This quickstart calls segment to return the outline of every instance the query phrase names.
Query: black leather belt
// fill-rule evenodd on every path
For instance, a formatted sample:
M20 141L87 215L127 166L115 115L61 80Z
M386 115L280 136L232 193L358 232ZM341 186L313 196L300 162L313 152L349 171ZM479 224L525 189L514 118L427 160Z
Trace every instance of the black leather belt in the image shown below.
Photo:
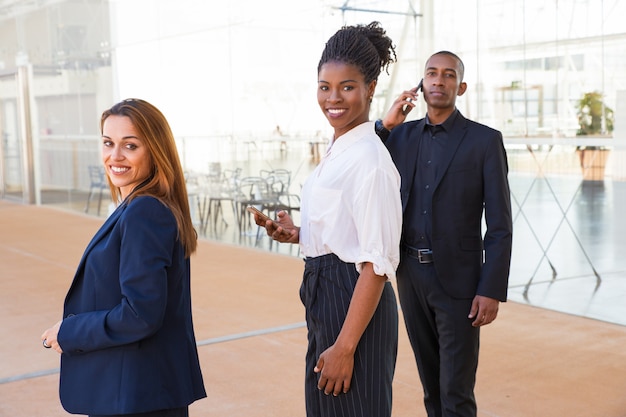
M433 262L433 257L431 249L420 249L412 247L402 243L401 246L403 251L409 256L416 259L423 264L428 264Z

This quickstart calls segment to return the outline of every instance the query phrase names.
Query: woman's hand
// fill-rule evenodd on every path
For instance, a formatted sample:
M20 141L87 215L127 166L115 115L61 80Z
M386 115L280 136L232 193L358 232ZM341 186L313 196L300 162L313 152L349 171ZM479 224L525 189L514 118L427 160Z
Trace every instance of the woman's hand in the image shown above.
M331 393L336 396L342 393L347 393L350 388L354 365L354 355L359 342L375 311L380 301L386 280L385 276L376 275L372 263L364 262L361 268L361 273L355 287L347 314L339 334L334 344L327 349L320 355L314 371L320 375L317 387L328 395Z
M326 395L332 394L335 396L349 391L354 367L354 352L347 349L342 349L335 344L323 352L320 356L314 371L320 374L318 382L318 389L323 390Z
M265 222L256 214L254 214L255 223L260 226L265 227L267 233L272 239L282 243L299 243L299 227L294 226L292 219L286 211L282 210L277 213L277 220L266 220Z
M42 342L44 347L49 346L60 354L64 352L63 351L58 342L57 339L58 334L62 321L60 321L42 333L41 337Z

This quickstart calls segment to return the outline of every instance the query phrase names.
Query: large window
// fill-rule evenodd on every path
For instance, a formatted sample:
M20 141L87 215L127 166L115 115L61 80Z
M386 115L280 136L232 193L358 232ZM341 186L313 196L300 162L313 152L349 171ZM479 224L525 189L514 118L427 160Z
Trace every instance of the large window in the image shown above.
M106 46L110 41L109 3L103 0L63 1L3 1L0 7L0 128L2 132L2 145L0 149L0 193L2 197L46 204L58 203L70 205L84 203L84 191L89 188L88 165L99 163L97 142L98 134L98 116L102 108L111 102L113 87L111 77L110 57Z

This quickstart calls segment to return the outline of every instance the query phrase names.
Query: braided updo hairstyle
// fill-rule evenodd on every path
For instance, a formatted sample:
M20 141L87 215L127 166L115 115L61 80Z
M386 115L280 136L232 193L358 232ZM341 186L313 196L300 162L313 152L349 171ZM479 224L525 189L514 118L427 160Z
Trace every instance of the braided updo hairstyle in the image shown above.
M344 26L333 35L327 42L318 65L318 73L323 65L328 62L339 62L356 66L364 76L364 81L368 83L377 80L382 69L388 70L389 65L396 61L395 47L383 28L381 27L379 22L373 22L367 25Z

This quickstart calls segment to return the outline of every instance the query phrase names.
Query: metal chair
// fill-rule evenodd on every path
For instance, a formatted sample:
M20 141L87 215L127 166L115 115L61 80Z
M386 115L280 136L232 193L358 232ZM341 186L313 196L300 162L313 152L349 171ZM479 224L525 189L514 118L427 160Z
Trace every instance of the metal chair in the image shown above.
M216 230L218 221L218 216L221 216L222 223L226 226L229 226L224 217L222 202L226 202L230 201L236 220L237 218L237 211L235 205L235 198L237 194L237 182L242 170L240 167L233 170L227 170L221 171L218 177L208 175L208 181L207 194L205 195L206 213L206 222L203 232L206 232L206 225L212 218L212 223L214 230Z
M249 215L245 208L249 205L253 205L262 211L268 211L268 215L277 202L276 198L272 192L266 179L262 177L254 176L252 177L246 177L242 178L238 181L236 194L234 200L236 207L239 227L242 232L245 230L246 225L250 225L250 220Z
M272 179L271 181L275 183L280 183L283 188L280 192L283 193L287 193L290 188L291 184L291 171L286 169L275 169L271 170L260 170L260 176L265 178Z
M89 193L87 199L86 205L84 211L88 213L91 201L94 194L94 191L98 192L98 202L97 215L100 215L103 192L106 189L110 189L106 178L104 167L97 165L89 165L88 168L90 183Z
M299 195L290 193L289 190L290 173L286 174L280 172L278 172L267 177L268 186L271 194L271 204L267 204L264 208L270 211L275 211L273 212L284 210L291 216L293 211L300 211L300 199ZM286 183L282 181L288 181Z

